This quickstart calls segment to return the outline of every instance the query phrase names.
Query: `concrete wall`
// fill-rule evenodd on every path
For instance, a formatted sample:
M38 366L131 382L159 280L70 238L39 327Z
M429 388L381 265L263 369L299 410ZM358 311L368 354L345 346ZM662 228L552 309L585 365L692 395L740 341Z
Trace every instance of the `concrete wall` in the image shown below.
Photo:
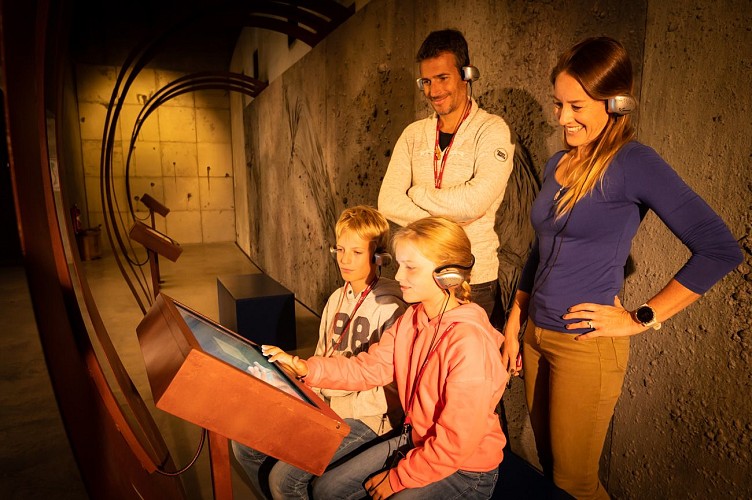
M341 209L359 203L374 204L393 146L405 125L430 112L412 82L418 71L413 57L424 36L433 29L455 27L467 34L472 61L482 72L473 92L485 109L503 116L529 151L538 170L562 144L552 112L549 73L559 52L585 36L606 34L622 40L632 55L637 81L639 139L655 148L724 218L745 247L747 261L697 303L664 325L663 329L638 336L633 342L630 368L603 459L603 480L616 498L749 497L752 493L749 444L752 425L750 346L751 173L752 137L749 89L752 73L752 6L746 1L664 3L659 1L479 2L374 0L277 79L242 112L244 116L245 172L235 172L245 176L248 222L248 249L252 259L314 309L320 310L327 295L339 282L336 266L326 250L333 237L333 224ZM688 253L652 215L635 241L633 254L638 269L625 286L625 306L634 308L658 291L681 265ZM519 383L515 381L505 398L513 450L535 464L536 460Z
M227 91L201 91L184 94L166 102L146 119L137 140L129 171L132 202L140 217L148 217L148 209L136 200L146 192L172 210L166 218L156 216L157 228L182 244L235 241L234 225L235 215L229 101ZM117 75L117 67L79 64L76 69L78 109L82 156L82 170L86 188L86 204L80 208L87 213L90 227L104 222L100 191L100 161L103 128L108 105ZM118 125L113 157L113 179L121 212L127 213L125 183L125 161L135 121L146 100L164 86L183 75L173 71L146 68L140 72L127 96Z

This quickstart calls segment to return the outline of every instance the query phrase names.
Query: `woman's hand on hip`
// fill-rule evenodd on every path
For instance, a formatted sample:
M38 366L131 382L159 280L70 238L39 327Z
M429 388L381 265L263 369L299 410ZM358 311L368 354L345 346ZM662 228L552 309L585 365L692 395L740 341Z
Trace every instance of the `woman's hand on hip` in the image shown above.
M569 312L561 316L565 320L577 320L566 325L566 329L591 329L590 332L576 336L574 340L585 340L602 336L614 337L631 336L644 331L644 327L633 319L631 313L623 307L618 297L614 297L614 306L609 305L589 303L580 303L569 308Z

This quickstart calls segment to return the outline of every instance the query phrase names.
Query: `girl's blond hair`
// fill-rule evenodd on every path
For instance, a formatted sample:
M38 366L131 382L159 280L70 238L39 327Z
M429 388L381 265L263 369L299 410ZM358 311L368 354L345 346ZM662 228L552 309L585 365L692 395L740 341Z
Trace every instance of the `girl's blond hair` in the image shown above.
M463 228L453 222L441 217L428 217L413 222L396 232L392 242L394 246L403 241L409 241L415 245L425 257L435 263L437 267L452 264L468 267L472 266L474 261L471 251L471 244ZM465 279L462 283L454 288L455 296L460 302L469 302L471 298L471 291L469 283L471 270L456 269Z

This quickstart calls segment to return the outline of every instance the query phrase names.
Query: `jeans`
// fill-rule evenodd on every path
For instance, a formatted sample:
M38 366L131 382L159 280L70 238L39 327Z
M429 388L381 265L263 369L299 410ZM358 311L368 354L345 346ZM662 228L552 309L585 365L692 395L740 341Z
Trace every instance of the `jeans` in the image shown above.
M391 438L374 445L342 464L332 469L313 483L313 495L315 499L332 499L345 500L366 499L370 498L363 485L369 477L396 464L394 457L411 449L411 444L401 444L402 436L395 436ZM410 488L401 491L389 498L396 500L433 498L442 500L462 498L485 499L491 498L498 475L498 467L488 472L473 472L460 470L443 479L419 488Z
M315 475L297 468L282 461L276 461L272 458L254 449L233 441L232 445L233 453L249 478L255 490L267 498L271 495L273 499L291 498L302 499L308 499L308 488ZM334 463L357 451L361 447L372 441L378 437L374 431L360 420L352 419L344 419L350 427L350 432L344 439L336 451L330 463ZM264 488L261 479L269 468L268 477L268 491Z
M499 285L497 280L471 285L471 291L472 301L482 307L486 312L493 326L497 328L501 328L503 321L503 316L504 312L501 303L499 293Z
M609 499L608 494L599 480L599 461L609 425L623 384L629 355L629 337L600 337L583 341L574 341L575 335L548 330L538 327L529 319L524 337L523 352L524 379L527 404L540 462L546 475L552 477L556 485L578 499Z

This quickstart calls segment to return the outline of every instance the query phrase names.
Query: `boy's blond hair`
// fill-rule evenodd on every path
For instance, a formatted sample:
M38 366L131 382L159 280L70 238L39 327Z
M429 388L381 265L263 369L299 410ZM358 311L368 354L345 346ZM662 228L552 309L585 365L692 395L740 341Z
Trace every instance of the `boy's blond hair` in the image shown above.
M379 251L382 252L387 250L389 242L390 231L388 222L383 215L374 208L363 205L359 205L344 210L337 221L335 228L335 234L338 239L345 230L354 231L359 237L374 244L373 252Z

